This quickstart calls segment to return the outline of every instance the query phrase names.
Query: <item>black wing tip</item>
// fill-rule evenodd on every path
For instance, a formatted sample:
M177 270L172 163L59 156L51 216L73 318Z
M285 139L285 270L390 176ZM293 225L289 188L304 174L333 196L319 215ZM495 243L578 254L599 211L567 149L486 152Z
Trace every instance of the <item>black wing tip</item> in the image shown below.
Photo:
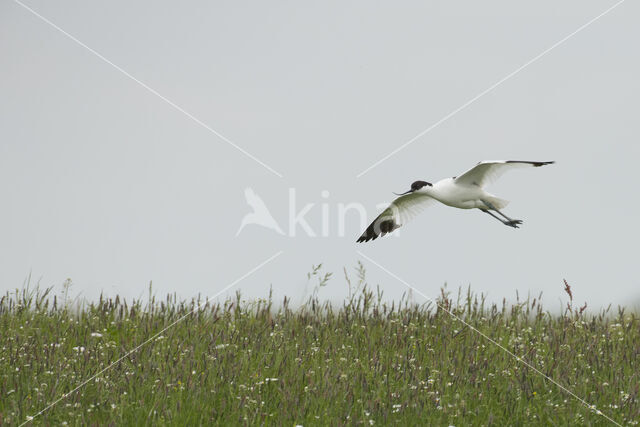
M377 238L383 236L388 233L383 233L379 235L363 235L355 241L358 243L361 243L375 240Z
M372 234L368 233L368 230L356 240L357 243L361 243L375 240L377 238L384 235L385 233L379 234L381 235Z
M540 167L546 165L553 164L556 162L554 161L525 161L513 160L509 160L505 162L508 163L523 163L530 164L535 167Z
M367 242L390 233L396 229L400 227L400 225L395 223L394 219L388 220L384 220L380 221L378 219L372 223L356 241L358 243Z
M546 165L554 164L556 162L554 161L545 161L543 162L532 162L533 166L536 167L540 167Z

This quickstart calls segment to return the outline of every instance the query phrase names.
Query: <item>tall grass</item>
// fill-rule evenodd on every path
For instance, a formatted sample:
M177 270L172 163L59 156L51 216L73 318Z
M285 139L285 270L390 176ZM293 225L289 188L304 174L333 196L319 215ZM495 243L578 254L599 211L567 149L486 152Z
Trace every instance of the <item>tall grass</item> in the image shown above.
M640 417L639 391L640 329L636 313L602 311L588 315L570 301L563 313L555 315L545 311L536 297L513 303L491 304L469 290L453 296L442 289L436 305L384 301L381 291L369 288L361 265L353 278L344 272L350 295L340 306L319 300L317 291L300 307L292 308L287 297L276 306L271 297L244 302L239 294L223 302L208 303L201 298L180 302L174 295L159 299L126 301L117 296L78 306L47 291L24 289L0 298L0 423L19 425L145 340L187 314L182 321L31 421L36 424L58 425L219 424L318 425L335 424L466 425L609 424L598 410L625 426L637 424ZM445 308L596 407L587 407L448 314ZM310 275L321 288L331 277L316 267Z

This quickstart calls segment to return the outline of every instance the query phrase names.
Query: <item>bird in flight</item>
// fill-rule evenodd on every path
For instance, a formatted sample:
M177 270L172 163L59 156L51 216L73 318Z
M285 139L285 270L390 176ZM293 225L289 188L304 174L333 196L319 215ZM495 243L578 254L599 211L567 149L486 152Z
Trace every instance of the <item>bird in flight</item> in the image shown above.
M399 196L372 222L357 240L357 242L364 242L375 239L393 231L410 220L423 209L435 200L452 207L463 209L472 209L476 208L492 216L506 225L517 229L523 221L509 217L500 211L507 205L508 201L499 198L485 191L484 187L497 179L507 170L519 167L538 167L555 163L551 161L546 162L503 160L501 161L483 161L457 177L443 179L434 184L424 181L416 181L412 183L410 190L401 194L393 193ZM492 212L498 213L500 217Z

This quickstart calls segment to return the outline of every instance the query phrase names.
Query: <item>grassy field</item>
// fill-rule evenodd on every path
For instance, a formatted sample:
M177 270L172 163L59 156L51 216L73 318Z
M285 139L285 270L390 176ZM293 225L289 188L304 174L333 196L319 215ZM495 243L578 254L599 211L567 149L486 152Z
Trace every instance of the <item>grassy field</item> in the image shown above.
M568 294L565 313L550 315L535 298L511 304L490 305L468 292L451 296L443 291L437 305L417 305L406 302L384 303L379 293L369 290L361 267L348 282L351 295L340 307L319 301L315 293L303 307L290 308L288 301L274 303L269 299L244 302L240 297L221 303L198 305L204 301L181 302L170 296L163 300L125 302L119 298L102 300L76 308L48 291L32 292L26 289L2 297L0 304L0 424L21 424L157 333L157 337L33 419L32 424L61 425L225 424L242 425L459 425L611 425L599 411L622 425L637 425L640 418L640 327L637 315L620 311L588 314L573 306ZM591 409L472 329L476 328L589 403ZM330 279L316 267L309 278L320 288ZM447 311L459 316L473 328L452 317ZM184 318L164 332L159 332L180 318Z

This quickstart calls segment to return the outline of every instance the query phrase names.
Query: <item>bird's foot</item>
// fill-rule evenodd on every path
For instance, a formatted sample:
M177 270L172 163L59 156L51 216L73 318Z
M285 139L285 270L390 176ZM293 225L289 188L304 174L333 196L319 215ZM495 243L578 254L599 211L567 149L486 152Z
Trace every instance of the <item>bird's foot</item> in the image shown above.
M524 221L520 220L510 220L503 223L506 225L515 228L519 228L519 225Z

